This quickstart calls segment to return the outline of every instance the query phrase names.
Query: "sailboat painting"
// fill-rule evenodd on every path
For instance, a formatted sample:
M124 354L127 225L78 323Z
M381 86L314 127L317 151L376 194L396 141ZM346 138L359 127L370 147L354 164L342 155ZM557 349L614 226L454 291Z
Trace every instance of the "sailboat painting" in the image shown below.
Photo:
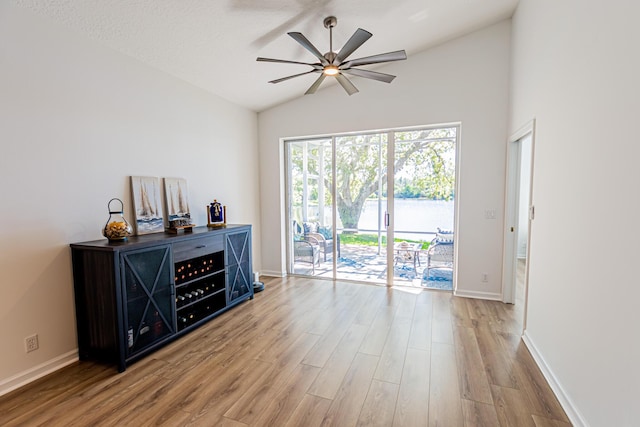
M167 207L168 220L171 227L176 226L186 226L191 224L191 218L188 201L187 188L187 183L185 179L181 178L164 178L165 196Z
M131 183L133 200L135 208L136 226L136 233L140 235L164 231L164 225L160 187L160 181L158 177L151 177L131 176Z

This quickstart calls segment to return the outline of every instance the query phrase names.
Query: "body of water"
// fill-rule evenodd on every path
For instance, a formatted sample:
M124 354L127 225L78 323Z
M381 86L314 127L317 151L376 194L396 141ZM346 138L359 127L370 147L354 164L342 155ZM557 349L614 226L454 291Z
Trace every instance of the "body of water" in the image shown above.
M453 230L454 222L454 201L415 199L395 199L395 223L396 237L420 240L430 240L434 235L416 234L414 232L424 232L435 233L438 227L445 230ZM359 229L376 230L380 224L380 229L384 230L384 218L378 218L378 201L368 200L365 204L359 223ZM382 217L386 208L386 201L382 201ZM404 231L410 233L398 233Z

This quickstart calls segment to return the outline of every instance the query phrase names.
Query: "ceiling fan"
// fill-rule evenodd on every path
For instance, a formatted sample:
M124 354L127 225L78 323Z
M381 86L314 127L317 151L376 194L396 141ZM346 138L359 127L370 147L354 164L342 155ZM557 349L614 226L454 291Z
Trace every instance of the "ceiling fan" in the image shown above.
M359 91L345 75L345 74L372 79L389 83L396 77L392 75L353 67L402 60L407 60L406 52L402 50L375 55L351 60L346 59L373 35L369 32L359 28L338 52L333 52L332 30L337 24L337 17L331 16L324 19L324 26L330 30L330 46L329 51L323 55L301 32L289 32L288 35L313 54L321 62L313 63L258 57L256 61L307 65L312 67L312 70L270 81L269 83L279 83L293 78L312 73L320 73L320 75L304 94L314 94L327 76L335 77L338 82L350 96Z

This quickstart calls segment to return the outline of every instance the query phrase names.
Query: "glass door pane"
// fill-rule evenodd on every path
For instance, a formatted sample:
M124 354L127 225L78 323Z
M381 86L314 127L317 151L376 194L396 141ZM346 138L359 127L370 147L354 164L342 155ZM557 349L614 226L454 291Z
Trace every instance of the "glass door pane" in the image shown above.
M288 180L288 205L289 231L288 236L289 258L288 273L333 278L334 260L339 254L339 238L334 234L332 189L333 161L332 139L314 139L316 140L287 141Z
M122 278L124 287L125 315L125 320L127 327L127 356L130 356L167 337L175 332L174 305L174 298L171 278L170 249L167 245L143 250L123 252L120 257L123 265Z
M386 230L384 221L386 209L387 145L387 133L382 133L340 136L335 138L336 146L336 173L337 227L340 233L340 257L336 267L336 278L381 283L386 283Z
M451 127L394 132L394 203L393 284L398 285L444 289L452 289L453 283L455 172L455 164L457 128Z

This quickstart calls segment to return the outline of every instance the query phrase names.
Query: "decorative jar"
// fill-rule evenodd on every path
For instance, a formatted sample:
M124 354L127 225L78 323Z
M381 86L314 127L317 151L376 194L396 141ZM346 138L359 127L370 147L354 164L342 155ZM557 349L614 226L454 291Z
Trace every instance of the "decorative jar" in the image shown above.
M110 241L125 241L132 233L132 228L124 217L123 206L123 202L117 198L113 198L108 202L109 217L103 230L103 235ZM113 209L111 205L114 201L120 204L119 209Z

